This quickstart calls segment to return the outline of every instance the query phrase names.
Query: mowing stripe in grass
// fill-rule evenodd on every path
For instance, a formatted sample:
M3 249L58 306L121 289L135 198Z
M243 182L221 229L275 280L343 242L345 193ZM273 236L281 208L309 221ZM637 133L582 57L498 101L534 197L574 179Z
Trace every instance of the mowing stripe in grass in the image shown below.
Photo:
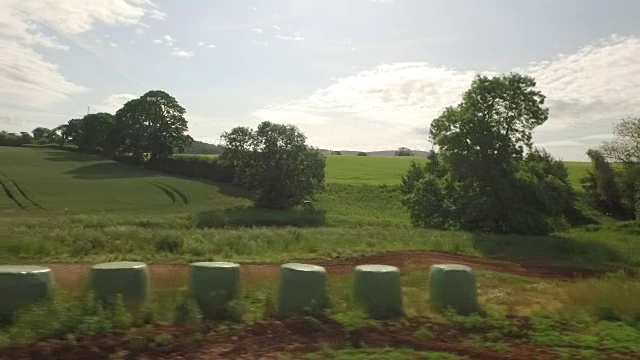
M0 178L0 185L4 190L8 198L14 202L18 206L22 209L25 209L25 206L18 201L14 196L10 190Z
M189 204L191 200L190 197L190 195L185 193L174 187L170 185L165 184L161 184L170 189L179 196L180 196L184 204Z
M40 209L44 209L41 205L30 198L17 182L8 176L4 172L0 171L0 175L4 176L6 179L10 181L21 195L28 201L36 207Z

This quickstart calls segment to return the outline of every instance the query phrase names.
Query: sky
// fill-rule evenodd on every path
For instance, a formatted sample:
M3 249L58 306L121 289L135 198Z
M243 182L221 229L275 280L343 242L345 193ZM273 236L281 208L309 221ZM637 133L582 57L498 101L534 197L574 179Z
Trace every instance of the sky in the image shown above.
M53 127L90 112L114 112L127 101L153 89L167 91L186 109L190 135L201 141L219 143L221 133L237 126L256 127L262 120L295 125L306 134L308 143L325 149L370 151L394 149L403 146L418 150L429 150L428 124L447 106L456 105L476 74L520 72L534 77L550 108L549 121L535 130L534 143L564 160L586 160L586 151L611 138L614 124L623 119L640 115L640 0L548 0L526 1L498 0L236 0L232 1L108 0L0 0L0 130L29 131L38 126Z

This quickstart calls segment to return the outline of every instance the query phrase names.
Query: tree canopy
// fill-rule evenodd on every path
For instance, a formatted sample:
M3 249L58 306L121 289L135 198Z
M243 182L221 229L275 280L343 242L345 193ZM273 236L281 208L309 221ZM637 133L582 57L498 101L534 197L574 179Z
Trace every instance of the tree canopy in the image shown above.
M424 166L413 164L402 179L403 204L409 209L413 225L440 228L459 228L492 232L537 233L548 233L566 222L565 214L572 208L574 197L565 166L545 152L532 148L532 132L534 128L543 124L548 118L548 109L544 107L545 96L535 88L536 82L530 77L515 73L493 77L481 76L476 77L458 105L446 108L431 124L429 133L431 141L439 151L430 153L428 163Z
M276 124L269 122L262 122L255 131L246 127L237 127L221 135L224 142L224 150L220 157L222 161L231 165L235 171L235 183L254 193L256 207L272 209L286 209L300 205L308 198L323 188L324 184L324 176L325 160L319 150L306 145L306 137L296 126Z
M592 162L592 168L582 182L590 203L603 212L616 217L626 219L634 217L640 222L640 118L627 118L615 125L613 133L614 139L605 143L598 149L591 149L587 153ZM614 168L610 162L617 163L618 167Z
M150 159L155 160L171 156L176 150L180 151L190 144L194 140L187 134L188 128L187 120L183 117L186 111L174 98L164 91L154 90L146 93L139 98L128 101L115 115L114 133L118 141L118 146L122 151L132 153L135 158L141 159L144 153L150 153Z

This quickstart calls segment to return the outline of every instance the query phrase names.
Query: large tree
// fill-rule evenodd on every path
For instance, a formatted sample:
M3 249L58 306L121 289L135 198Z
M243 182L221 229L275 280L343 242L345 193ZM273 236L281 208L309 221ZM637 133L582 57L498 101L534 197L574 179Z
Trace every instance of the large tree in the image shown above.
M296 126L276 124L269 122L262 122L255 131L246 127L237 127L221 135L224 142L224 150L221 156L221 160L231 165L235 171L235 183L255 193L255 203L256 207L272 209L286 209L302 204L304 200L323 188L324 178L325 159L319 151L306 145L306 137Z
M150 160L156 160L168 157L190 144L194 140L187 134L188 128L187 120L183 117L186 111L174 98L164 91L154 90L146 93L140 97L129 101L120 109L115 114L114 134L117 138L122 151L131 153L139 160L143 160L143 153L150 153Z
M532 132L534 128L543 124L548 118L548 109L544 107L545 96L535 88L536 82L530 77L515 73L493 77L477 76L457 106L448 107L431 123L430 132L431 141L438 149L438 154L432 153L426 166L413 165L403 179L403 202L410 210L412 221L415 225L440 228L451 227L494 232L538 233L549 232L561 222L562 214L571 207L573 196L566 172L562 164L547 154L532 148Z
M64 130L69 142L78 146L82 151L100 148L103 149L110 147L111 142L112 130L114 123L113 115L106 113L95 113L86 115L80 119L73 119L68 122Z
M52 130L42 127L36 127L32 132L33 137L35 141L44 140L48 140L48 137L51 131Z

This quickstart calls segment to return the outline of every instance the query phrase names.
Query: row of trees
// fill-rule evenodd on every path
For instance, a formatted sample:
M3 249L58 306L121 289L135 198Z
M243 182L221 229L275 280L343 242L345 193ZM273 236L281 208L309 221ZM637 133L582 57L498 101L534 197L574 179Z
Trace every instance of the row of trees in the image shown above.
M164 91L154 90L146 93L140 97L129 101L113 115L108 113L99 113L89 114L79 119L72 119L52 130L39 128L34 130L34 138L36 131L46 137L55 137L61 142L77 145L80 151L100 151L106 156L111 157L122 154L129 154L138 162L143 162L147 153L150 160L157 160L170 157L177 151L181 151L194 140L187 134L188 129L187 121L184 117L185 110L174 98Z
M73 119L53 129L39 127L33 130L33 135L24 132L19 135L4 133L0 134L0 145L17 146L34 143L55 143L61 145L71 144L77 146L78 151L103 154L108 157L119 159L125 158L152 168L178 174L213 178L219 181L230 181L254 194L254 202L257 207L273 209L285 209L300 205L323 188L325 161L319 150L306 145L306 137L296 127L263 122L255 131L245 127L237 127L223 134L224 145L207 149L221 154L220 159L171 158L174 153L183 151L195 141L187 134L188 124L184 116L185 110L176 100L166 92L154 90L124 104L115 114L103 113L89 114L79 119Z

